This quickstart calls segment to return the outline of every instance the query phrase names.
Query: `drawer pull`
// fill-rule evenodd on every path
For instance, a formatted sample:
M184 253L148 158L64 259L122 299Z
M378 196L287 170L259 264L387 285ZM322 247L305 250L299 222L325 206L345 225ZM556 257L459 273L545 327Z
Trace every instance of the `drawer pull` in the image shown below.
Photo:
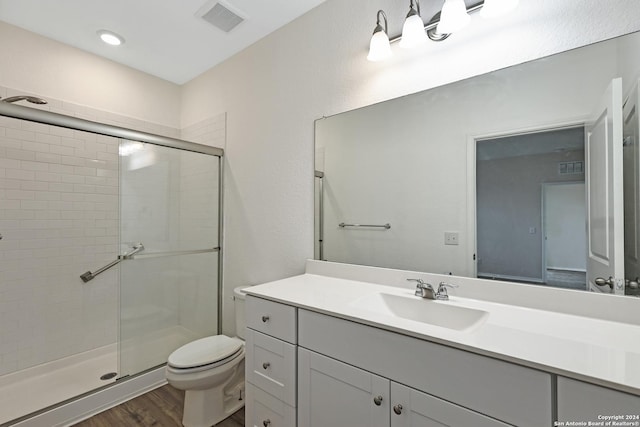
M270 367L270 363L268 362L264 362L262 365L263 369L265 369L265 370L269 368Z
M393 412L394 410L395 414L399 415L403 412L402 411L403 408L401 404L398 404L393 407Z
M268 316L262 316L261 319L263 323L267 323L270 319L270 317Z
M267 419L263 421L263 426L266 427L270 426L271 425L271 421L268 419Z
M374 397L373 402L374 400L375 405L380 406L382 404L383 398L382 396L376 396L378 397Z

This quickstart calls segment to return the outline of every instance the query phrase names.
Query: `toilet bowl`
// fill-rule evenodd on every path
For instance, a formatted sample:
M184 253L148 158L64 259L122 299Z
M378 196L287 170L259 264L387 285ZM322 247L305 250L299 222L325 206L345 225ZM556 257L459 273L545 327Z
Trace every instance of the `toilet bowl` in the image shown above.
M234 304L236 311L236 319L241 318L241 322L236 322L236 332L238 337L230 337L223 335L209 336L189 343L175 350L168 358L165 373L168 383L179 390L185 390L185 398L182 423L186 427L209 427L223 420L244 406L244 361L245 357L244 336L244 287L234 288Z

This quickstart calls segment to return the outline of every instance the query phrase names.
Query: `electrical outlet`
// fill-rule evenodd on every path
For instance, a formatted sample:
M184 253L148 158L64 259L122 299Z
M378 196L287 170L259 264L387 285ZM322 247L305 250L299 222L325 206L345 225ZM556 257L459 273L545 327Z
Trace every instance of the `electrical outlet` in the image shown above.
M459 245L459 233L457 232L445 232L445 245Z

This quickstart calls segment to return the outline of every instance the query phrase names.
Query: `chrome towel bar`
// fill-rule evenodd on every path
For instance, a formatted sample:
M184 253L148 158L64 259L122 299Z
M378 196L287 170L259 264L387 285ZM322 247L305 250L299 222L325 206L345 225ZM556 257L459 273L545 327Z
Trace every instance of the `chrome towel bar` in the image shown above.
M122 255L118 256L117 259L104 266L100 268L94 272L88 271L79 276L85 284L100 274L105 271L121 262L123 260L132 258L132 256L141 251L144 250L144 245L141 243L137 243L139 244L134 245L131 251Z
M381 225L361 224L352 224L340 223L339 226L340 228L351 227L359 227L376 228L380 228L389 229L392 227L389 223Z

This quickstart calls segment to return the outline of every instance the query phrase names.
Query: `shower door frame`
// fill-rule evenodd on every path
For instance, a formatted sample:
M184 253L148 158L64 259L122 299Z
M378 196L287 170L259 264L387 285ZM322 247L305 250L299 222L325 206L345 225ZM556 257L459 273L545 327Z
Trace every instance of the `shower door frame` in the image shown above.
M218 157L219 164L218 173L219 192L218 197L218 241L217 314L217 335L222 332L222 322L223 288L222 284L223 270L223 208L224 149L149 133L87 120L33 108L8 103L0 102L0 116L8 117L38 123L50 125L128 140L146 143ZM138 378L151 371L156 371L156 367L151 369L125 377L118 381L90 391L70 400L79 402L78 408L85 414L87 410L87 404L92 407L92 403L80 403L84 399L91 399L91 395L107 392L107 390L124 382L134 384ZM39 411L14 420L19 425L28 425L31 417L60 420L59 416L53 413L51 418L46 415L73 402L65 401ZM76 417L68 413L59 415L66 419L69 415ZM115 395L108 398L112 400L118 400ZM91 402L101 405L96 399L91 400ZM79 421L73 418L74 422ZM140 387L145 387L142 383ZM135 384L134 388L139 388Z

